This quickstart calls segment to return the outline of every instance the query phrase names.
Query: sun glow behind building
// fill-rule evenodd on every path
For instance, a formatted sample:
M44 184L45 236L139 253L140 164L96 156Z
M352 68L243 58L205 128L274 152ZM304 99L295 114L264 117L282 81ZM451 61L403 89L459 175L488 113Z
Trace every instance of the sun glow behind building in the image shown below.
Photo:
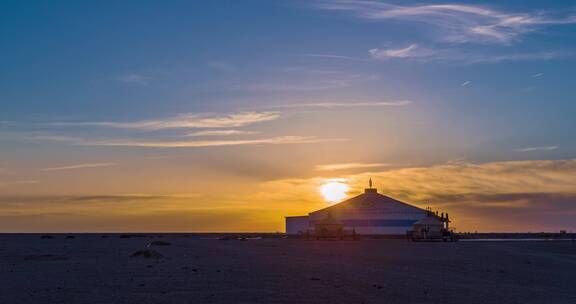
M332 218L337 222L343 224L344 229L363 235L405 235L418 222L427 217L430 213L429 211L400 201L379 193L376 188L372 188L372 180L370 179L369 184L369 188L366 188L363 193L334 205L312 212L305 216L296 216L286 217L286 233L289 235L302 235L308 233L314 226L327 218Z

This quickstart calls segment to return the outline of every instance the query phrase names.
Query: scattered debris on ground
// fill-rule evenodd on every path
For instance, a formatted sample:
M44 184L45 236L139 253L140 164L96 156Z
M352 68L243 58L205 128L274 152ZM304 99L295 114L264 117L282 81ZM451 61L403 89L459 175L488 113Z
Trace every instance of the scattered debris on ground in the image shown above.
M159 241L154 241L150 243L150 245L157 246L170 246L171 244L170 242L158 240Z
M163 255L157 251L149 249L145 249L143 250L139 250L135 252L130 256L133 258L151 258L158 259L163 258Z
M241 236L233 235L229 235L227 236L223 236L218 239L221 240L234 240L245 241L254 240L258 240L262 239L262 237L256 236Z
M119 236L121 237L119 238L146 238L151 236L144 234L123 234Z

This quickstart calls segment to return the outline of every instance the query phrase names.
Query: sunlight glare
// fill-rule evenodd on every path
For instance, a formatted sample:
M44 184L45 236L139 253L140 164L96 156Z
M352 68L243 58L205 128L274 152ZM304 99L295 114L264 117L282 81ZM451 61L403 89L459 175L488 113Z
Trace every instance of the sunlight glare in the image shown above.
M349 190L349 186L345 183L338 181L331 180L325 183L320 187L320 191L325 201L334 203L342 200L347 197L347 193Z

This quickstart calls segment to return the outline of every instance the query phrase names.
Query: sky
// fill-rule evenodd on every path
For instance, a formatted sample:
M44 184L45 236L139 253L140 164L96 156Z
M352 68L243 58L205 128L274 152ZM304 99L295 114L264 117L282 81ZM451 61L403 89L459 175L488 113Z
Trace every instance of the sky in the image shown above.
M456 231L576 231L576 6L573 1L361 1L339 0L278 1L257 0L177 1L7 1L0 2L0 232L67 232L162 231L213 232L242 231L275 232L284 230L284 216L306 214L334 203L322 195L322 186L332 182L347 186L346 198L362 193L370 176L380 192L423 208L429 207L450 213Z

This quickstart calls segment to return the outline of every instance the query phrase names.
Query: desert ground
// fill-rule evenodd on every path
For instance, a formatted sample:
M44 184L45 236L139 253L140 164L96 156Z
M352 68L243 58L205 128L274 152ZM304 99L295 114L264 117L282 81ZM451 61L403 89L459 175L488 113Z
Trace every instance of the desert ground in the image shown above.
M152 234L142 235L96 234L10 235L0 235L0 304L55 303L332 303L576 303L576 243L569 241L546 241L427 243L414 243L403 240L322 240L318 241L275 238L240 240L220 240L214 235Z

